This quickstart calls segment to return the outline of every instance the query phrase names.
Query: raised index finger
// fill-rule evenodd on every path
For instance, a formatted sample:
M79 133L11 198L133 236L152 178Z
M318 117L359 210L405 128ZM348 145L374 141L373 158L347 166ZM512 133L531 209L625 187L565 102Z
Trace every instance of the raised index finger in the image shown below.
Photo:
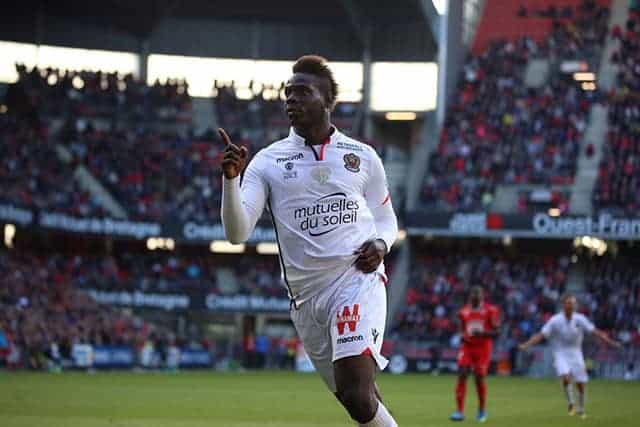
M218 132L222 140L225 147L231 144L232 144L230 139L228 135L224 129L222 128L218 128Z

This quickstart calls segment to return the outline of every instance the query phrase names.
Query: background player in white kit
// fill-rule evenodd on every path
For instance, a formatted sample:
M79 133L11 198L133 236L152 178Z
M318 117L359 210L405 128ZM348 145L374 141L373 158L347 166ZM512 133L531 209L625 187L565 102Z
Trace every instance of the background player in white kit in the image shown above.
M621 344L609 338L606 333L596 328L593 323L580 313L576 313L577 300L574 295L567 293L561 299L563 310L550 318L545 324L540 332L534 335L527 341L519 346L519 350L524 350L546 339L551 342L554 366L558 375L561 379L566 398L568 402L568 409L569 415L578 415L585 417L584 397L586 384L588 377L582 351L582 344L584 333L591 333L606 343L617 348L621 348ZM572 380L576 383L578 394L577 409L574 402Z
M247 149L233 144L223 129L218 130L224 143L222 219L227 238L233 243L246 242L266 206L271 214L278 243L283 277L291 299L291 317L308 355L325 383L360 426L398 426L383 404L375 383L376 368L384 369L388 361L380 354L386 318L386 277L382 261L397 236L397 222L391 203L382 162L373 149L340 133L330 122L330 114L336 102L337 85L324 59L317 56L304 56L293 65L293 75L285 85L286 111L292 127L289 136L260 150L250 162L240 181L248 156Z

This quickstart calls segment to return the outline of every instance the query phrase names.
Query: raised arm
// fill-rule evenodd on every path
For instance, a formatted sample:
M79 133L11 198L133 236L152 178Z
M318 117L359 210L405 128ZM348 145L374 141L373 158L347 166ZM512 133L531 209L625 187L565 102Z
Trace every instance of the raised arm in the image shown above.
M268 193L266 182L260 172L258 162L256 158L251 161L242 179L242 186L240 176L247 163L248 153L246 147L239 147L232 143L224 130L219 128L219 133L225 146L222 163L223 179L221 218L227 239L234 244L242 243L248 240L256 224L264 209Z

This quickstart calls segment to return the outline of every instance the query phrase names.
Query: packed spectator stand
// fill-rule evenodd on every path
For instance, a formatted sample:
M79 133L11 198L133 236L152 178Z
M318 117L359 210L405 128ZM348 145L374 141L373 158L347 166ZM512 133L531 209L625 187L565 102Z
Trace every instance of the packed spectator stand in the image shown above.
M628 19L625 28L614 27L610 36L617 40L618 48L613 54L611 61L617 65L617 83L609 97L609 128L599 172L593 196L593 204L596 209L629 216L637 216L640 206L640 35L640 4L631 2Z
M139 352L149 340L156 349L165 349L169 345L214 351L215 343L207 339L198 328L188 328L183 335L177 334L174 329L145 320L141 317L110 305L97 303L89 296L94 292L127 292L188 294L193 291L211 295L248 295L286 299L286 290L281 283L277 260L272 257L247 257L231 267L221 265L220 257L188 257L127 253L116 256L54 254L42 255L2 251L0 257L0 366L37 369L51 368L51 363L72 359L71 351L74 344L89 344L93 346L129 346ZM275 350L280 344L277 338L269 338L269 347Z
M457 315L459 309L468 302L468 291L471 286L478 285L483 287L487 301L498 306L501 313L501 326L493 357L498 371L504 373L518 373L532 362L525 355L519 362L515 345L540 330L543 324L560 309L558 303L561 294L569 289L569 274L578 258L584 271L585 283L583 288L571 289L578 297L578 310L587 316L600 328L623 343L626 350L618 354L587 339L586 350L588 357L602 364L602 369L621 358L632 363L640 356L640 309L637 303L640 297L640 270L637 266L637 259L609 254L600 256L583 252L578 255L561 254L537 255L520 253L496 246L480 245L456 249L454 254L440 248L425 249L412 261L410 282L404 303L393 320L386 344L387 354L405 354L409 357L433 360L429 370L438 371L443 367L436 360L442 360L444 364L455 362L456 348L460 345L461 337Z
M511 40L494 40L479 54L470 54L462 72L458 91L448 112L438 145L431 157L422 193L422 200L426 205L440 210L459 211L487 210L491 205L498 184L572 184L576 171L578 154L587 124L590 107L601 98L599 92L584 92L574 80L558 71L551 71L547 82L541 88L527 88L524 81L524 72L529 61L536 58L544 58L550 61L582 59L596 65L607 31L608 8L587 0L564 18L553 17L554 23L548 36L538 42L528 37Z
M482 286L485 290L488 301L499 306L503 314L503 328L501 339L518 339L533 333L555 312L558 298L565 290L570 261L569 256L520 256L495 248L479 248L471 250L456 250L456 254L427 253L416 257L411 268L410 286L403 309L398 314L397 325L392 332L400 338L411 340L422 340L426 337L446 346L455 346L451 339L459 340L459 326L456 320L457 312L467 301L469 288L474 285Z

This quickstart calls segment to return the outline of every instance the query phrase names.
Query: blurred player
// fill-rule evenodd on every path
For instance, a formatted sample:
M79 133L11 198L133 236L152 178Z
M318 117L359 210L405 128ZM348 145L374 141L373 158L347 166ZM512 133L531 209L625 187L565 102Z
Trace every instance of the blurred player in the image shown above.
M577 303L574 294L566 293L561 299L563 311L552 316L545 324L540 332L535 334L518 348L523 351L545 339L550 341L552 349L554 366L558 375L561 379L563 388L568 404L568 415L575 415L576 413L582 417L586 417L584 403L585 397L585 385L588 380L588 376L582 351L582 344L584 333L591 333L606 343L617 348L621 348L621 344L611 339L602 331L596 328L584 315L575 312ZM573 394L572 379L576 384L578 393L577 412Z
M391 203L382 162L371 147L345 136L330 123L330 114L336 102L337 85L323 58L316 56L303 56L293 65L293 75L285 85L286 111L292 127L289 136L266 147L254 156L239 182L248 157L247 149L233 144L223 129L219 130L225 146L222 164L223 174L222 220L227 238L233 243L246 242L266 206L271 214L278 243L283 276L291 301L291 317L307 353L326 384L359 425L389 427L397 425L381 401L375 385L376 367L383 370L388 361L380 354L386 318L386 279L383 260L396 238L397 222Z
M485 407L487 390L485 379L490 365L492 349L492 339L498 335L500 326L499 308L488 303L484 302L483 289L478 286L473 286L470 291L469 304L465 305L458 313L462 336L462 345L458 353L459 374L455 392L457 409L450 417L450 421L464 421L464 406L466 391L466 383L468 375L473 371L474 375L479 404L476 420L483 423L488 419Z

